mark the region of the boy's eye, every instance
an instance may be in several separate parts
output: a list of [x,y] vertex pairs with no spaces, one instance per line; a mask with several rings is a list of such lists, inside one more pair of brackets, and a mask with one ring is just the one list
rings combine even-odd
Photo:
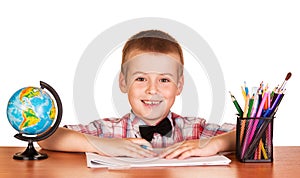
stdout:
[[142,77],[138,77],[137,79],[136,77],[136,81],[145,81],[146,79]]
[[170,80],[166,78],[162,78],[164,79],[160,79],[160,82],[166,83],[171,81]]

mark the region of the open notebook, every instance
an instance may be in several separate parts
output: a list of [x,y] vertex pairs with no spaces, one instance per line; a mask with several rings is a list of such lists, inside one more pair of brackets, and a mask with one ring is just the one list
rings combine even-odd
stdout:
[[94,168],[99,168],[120,169],[124,169],[134,167],[143,167],[166,166],[190,166],[213,165],[227,165],[232,161],[226,157],[222,155],[217,155],[206,157],[193,157],[182,160],[176,159],[163,159],[158,157],[150,158],[141,158],[119,157],[111,157],[101,156],[97,154],[86,152],[87,167]]

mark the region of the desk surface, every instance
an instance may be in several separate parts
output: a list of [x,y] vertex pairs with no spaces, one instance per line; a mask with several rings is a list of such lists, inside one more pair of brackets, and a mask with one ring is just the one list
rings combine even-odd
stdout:
[[11,157],[17,152],[23,152],[25,148],[15,147],[0,147],[0,178],[11,177],[53,177],[57,178],[62,177],[120,177],[141,177],[145,178],[150,177],[162,177],[166,178],[171,177],[221,177],[245,177],[250,175],[254,177],[298,177],[300,174],[300,147],[274,147],[274,163],[241,163],[237,161],[234,154],[228,155],[226,156],[233,161],[227,166],[208,166],[186,167],[163,167],[141,168],[133,168],[126,170],[110,170],[101,168],[93,169],[86,167],[85,153],[69,153],[48,151],[42,150],[40,151],[48,154],[49,158],[44,160],[30,161],[25,161],[15,160]]

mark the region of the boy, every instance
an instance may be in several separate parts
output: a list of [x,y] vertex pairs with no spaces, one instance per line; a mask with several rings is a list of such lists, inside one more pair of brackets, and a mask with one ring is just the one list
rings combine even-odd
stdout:
[[[140,32],[129,39],[124,46],[123,50],[121,70],[119,78],[119,87],[123,93],[127,93],[129,102],[132,108],[130,113],[118,119],[113,118],[111,119],[107,118],[94,121],[87,125],[70,125],[65,128],[60,128],[49,138],[38,143],[44,149],[79,152],[95,152],[102,155],[113,156],[148,157],[158,156],[156,153],[151,151],[152,147],[157,148],[166,148],[159,156],[170,159],[175,157],[181,159],[192,156],[207,156],[216,154],[222,151],[229,151],[235,149],[235,136],[234,125],[225,124],[221,127],[213,124],[206,124],[204,119],[183,117],[169,111],[175,100],[176,96],[180,94],[183,88],[184,81],[183,70],[184,61],[181,47],[175,39],[168,34],[164,32],[156,30],[149,30]],[[146,145],[147,149],[143,149]]]

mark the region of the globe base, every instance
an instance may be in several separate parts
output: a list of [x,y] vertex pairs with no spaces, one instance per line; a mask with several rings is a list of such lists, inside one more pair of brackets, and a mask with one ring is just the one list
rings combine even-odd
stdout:
[[33,142],[31,141],[29,141],[28,145],[25,151],[24,152],[20,152],[16,153],[13,157],[13,159],[20,160],[40,160],[48,158],[48,155],[44,153],[40,153],[36,151],[33,145]]

